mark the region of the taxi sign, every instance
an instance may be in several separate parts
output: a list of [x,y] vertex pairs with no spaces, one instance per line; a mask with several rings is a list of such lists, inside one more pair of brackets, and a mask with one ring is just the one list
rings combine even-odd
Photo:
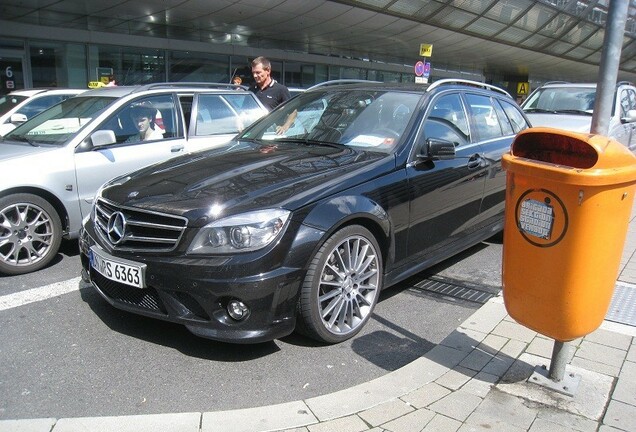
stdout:
[[429,57],[433,56],[432,55],[433,44],[421,44],[420,47],[420,56]]
[[105,85],[103,82],[99,81],[90,81],[88,84],[88,88],[94,89],[97,88],[104,87]]

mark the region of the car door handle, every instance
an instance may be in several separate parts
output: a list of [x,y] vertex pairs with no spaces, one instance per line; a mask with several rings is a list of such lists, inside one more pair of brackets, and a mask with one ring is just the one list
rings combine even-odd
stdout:
[[171,147],[171,152],[173,152],[173,153],[182,151],[184,148],[184,146],[182,145],[176,145]]
[[485,165],[483,159],[479,154],[474,154],[476,155],[471,156],[467,164],[468,169],[474,170],[484,166]]

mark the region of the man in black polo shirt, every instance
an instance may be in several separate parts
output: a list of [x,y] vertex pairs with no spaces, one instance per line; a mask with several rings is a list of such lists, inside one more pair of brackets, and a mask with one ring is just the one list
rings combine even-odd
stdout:
[[253,77],[255,81],[255,85],[250,89],[268,110],[272,110],[285,101],[291,98],[289,91],[285,86],[279,83],[271,77],[271,64],[269,60],[264,57],[256,57],[251,64]]

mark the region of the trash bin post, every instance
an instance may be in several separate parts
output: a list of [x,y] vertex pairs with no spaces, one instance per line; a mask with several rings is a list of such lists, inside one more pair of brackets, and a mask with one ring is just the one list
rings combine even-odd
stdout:
[[581,375],[570,373],[566,373],[566,367],[571,356],[572,346],[570,342],[555,341],[553,348],[552,356],[549,370],[545,365],[536,366],[533,373],[527,381],[568,396],[572,397],[576,394],[581,379]]
[[555,341],[553,348],[550,367],[549,372],[549,376],[552,380],[557,381],[562,381],[565,375],[566,366],[569,360],[569,354],[571,350],[571,346],[565,342]]

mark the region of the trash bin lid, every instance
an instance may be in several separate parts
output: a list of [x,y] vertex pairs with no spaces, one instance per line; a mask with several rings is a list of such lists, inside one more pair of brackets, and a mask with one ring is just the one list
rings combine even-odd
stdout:
[[511,147],[510,154],[505,154],[502,162],[504,169],[517,173],[554,180],[562,183],[595,186],[636,182],[636,156],[622,144],[615,140],[602,135],[586,134],[552,128],[535,127],[524,130],[517,135]]

